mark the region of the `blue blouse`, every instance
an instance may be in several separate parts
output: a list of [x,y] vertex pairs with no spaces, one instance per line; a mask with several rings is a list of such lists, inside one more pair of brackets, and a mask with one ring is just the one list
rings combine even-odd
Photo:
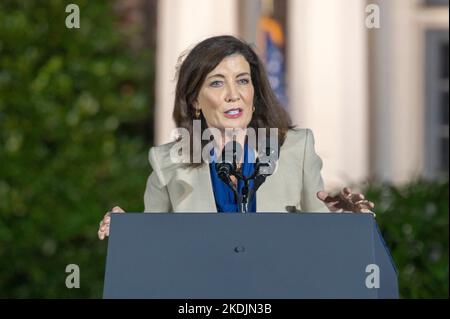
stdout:
[[[225,213],[234,213],[239,212],[239,207],[234,193],[232,189],[220,179],[215,168],[215,159],[214,148],[211,153],[212,157],[212,161],[210,164],[210,173],[213,189],[217,211]],[[248,152],[248,144],[245,142],[244,149],[244,162],[242,166],[242,174],[246,177],[250,177],[253,173],[255,168],[254,159],[254,152]],[[248,207],[248,212],[256,212],[256,193]],[[244,181],[239,179],[237,186],[238,193],[242,196],[242,190],[244,186]],[[254,181],[250,179],[249,186],[250,190],[252,190],[254,185]]]

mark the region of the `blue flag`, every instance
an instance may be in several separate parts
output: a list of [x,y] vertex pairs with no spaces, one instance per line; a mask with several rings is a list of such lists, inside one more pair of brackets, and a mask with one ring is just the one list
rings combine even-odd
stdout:
[[265,57],[266,67],[268,74],[270,84],[276,95],[281,104],[286,108],[288,103],[286,94],[285,71],[285,65],[284,58],[283,54],[281,50],[273,40],[270,33],[264,33],[265,41]]

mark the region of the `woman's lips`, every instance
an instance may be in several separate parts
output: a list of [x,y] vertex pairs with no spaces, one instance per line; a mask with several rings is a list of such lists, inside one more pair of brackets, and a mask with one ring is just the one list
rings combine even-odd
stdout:
[[225,117],[232,119],[240,117],[243,113],[243,110],[240,108],[235,108],[231,109],[227,110],[229,111],[224,112]]

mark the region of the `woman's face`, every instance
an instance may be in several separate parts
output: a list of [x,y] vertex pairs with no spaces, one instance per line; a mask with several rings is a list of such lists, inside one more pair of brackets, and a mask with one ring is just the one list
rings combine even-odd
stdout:
[[242,55],[238,54],[234,54],[226,57],[217,65],[215,69],[208,73],[198,95],[197,99],[194,103],[194,107],[201,110],[206,120],[208,127],[221,129],[230,128],[240,128],[245,129],[251,121],[253,104],[254,90],[251,77],[250,65]]

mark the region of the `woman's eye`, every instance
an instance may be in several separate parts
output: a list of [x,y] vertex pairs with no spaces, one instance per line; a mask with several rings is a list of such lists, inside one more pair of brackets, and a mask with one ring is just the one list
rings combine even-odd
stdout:
[[222,82],[220,81],[214,81],[210,83],[210,86],[216,87],[220,86]]
[[249,79],[240,79],[237,81],[241,84],[248,84],[250,82]]

